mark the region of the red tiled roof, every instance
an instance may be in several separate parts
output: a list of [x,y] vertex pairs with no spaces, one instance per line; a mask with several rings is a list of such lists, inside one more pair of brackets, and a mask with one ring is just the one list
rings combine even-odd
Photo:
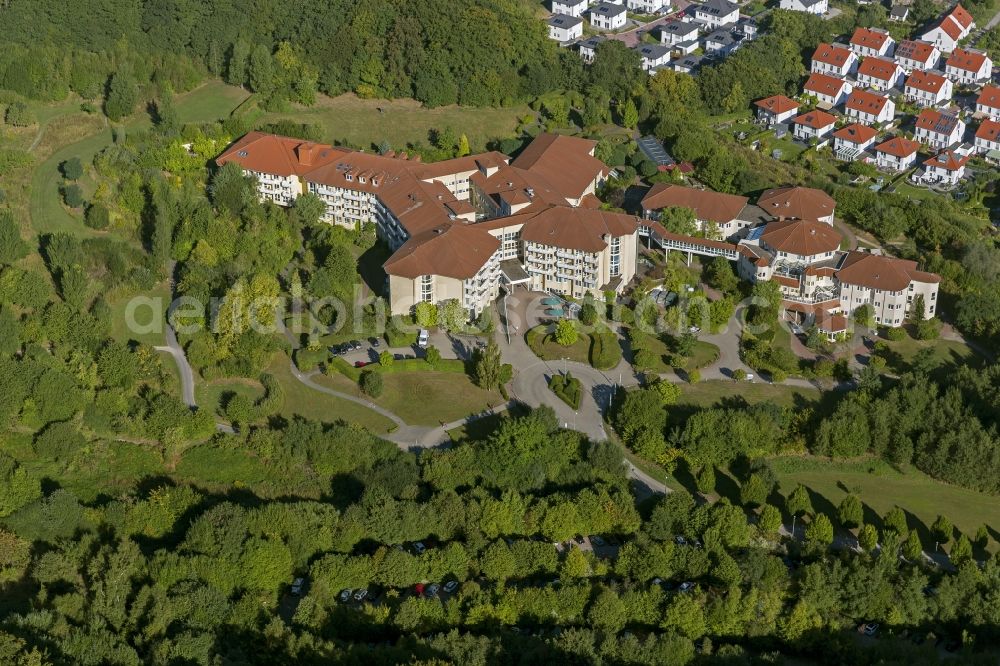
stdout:
[[859,77],[863,75],[871,77],[883,81],[891,81],[895,79],[898,73],[899,66],[893,61],[875,57],[866,57],[860,65],[857,73]]
[[[527,222],[522,229],[521,236],[524,241],[589,252],[599,252],[608,246],[606,237],[620,237],[635,233],[640,223],[639,219],[630,215],[590,209],[563,207],[553,207],[540,212]],[[649,226],[648,222],[641,222],[644,226]]]
[[748,202],[746,197],[664,183],[660,183],[653,186],[640,203],[644,210],[657,210],[667,207],[682,207],[692,209],[697,219],[709,221],[721,224],[736,219]]
[[936,48],[933,44],[920,40],[903,40],[897,47],[895,53],[895,58],[903,58],[919,62],[924,63],[932,56]]
[[925,161],[925,166],[932,166],[951,171],[956,171],[965,165],[969,159],[969,155],[959,155],[952,150],[947,150],[940,153],[932,158]]
[[780,114],[795,110],[799,107],[799,103],[783,95],[777,95],[754,102],[756,106],[776,114]]
[[901,137],[894,137],[875,147],[876,151],[902,158],[907,157],[917,152],[921,145],[920,143]]
[[851,57],[855,57],[853,53],[849,49],[820,42],[813,54],[812,59],[826,64],[833,65],[839,68],[843,66]]
[[904,291],[912,281],[931,283],[940,282],[940,277],[936,274],[919,271],[915,261],[906,260],[864,252],[852,251],[846,255],[837,274],[838,279],[844,283],[886,291]]
[[905,87],[938,94],[949,79],[936,73],[920,70],[915,70],[905,82]]
[[985,53],[957,48],[953,52],[946,62],[946,66],[971,72],[978,72],[986,61],[988,56]]
[[974,20],[972,16],[961,4],[957,4],[952,10],[948,16],[953,19],[964,28],[967,28],[973,24]]
[[834,251],[838,249],[843,237],[830,225],[820,222],[808,220],[786,220],[768,223],[761,237],[761,241],[779,251],[802,256],[812,256]]
[[869,126],[857,123],[843,127],[836,131],[833,136],[842,140],[860,145],[868,143],[878,134],[877,130]]
[[782,219],[816,220],[833,215],[836,203],[830,196],[821,190],[805,187],[783,187],[768,190],[762,193],[756,205],[775,218]]
[[422,275],[440,275],[457,279],[468,279],[474,277],[500,246],[500,241],[485,230],[473,225],[446,222],[416,234],[406,241],[383,265],[387,274],[414,279]]
[[846,103],[846,108],[877,115],[881,112],[889,101],[888,97],[862,90],[854,89]]
[[984,86],[977,100],[977,104],[988,106],[988,107],[1000,109],[1000,87],[996,86],[989,85]]
[[836,97],[846,83],[841,79],[821,73],[811,74],[804,87],[805,91]]
[[544,178],[554,189],[568,199],[581,197],[590,184],[610,171],[606,165],[592,155],[596,141],[561,135],[542,133],[537,136],[518,156],[510,165],[533,172]]
[[987,119],[982,122],[978,128],[975,137],[984,140],[996,142],[1000,141],[1000,122]]
[[287,177],[294,175],[300,175],[342,157],[351,151],[308,141],[254,131],[247,134],[234,143],[216,159],[216,163],[221,166],[228,162],[235,162],[245,169],[259,173],[264,173]]
[[891,37],[887,32],[859,27],[855,31],[850,41],[852,45],[862,46],[876,50],[880,50]]
[[821,110],[814,110],[798,116],[791,121],[793,124],[802,125],[816,129],[821,129],[829,126],[835,124],[836,118],[832,115]]
[[954,130],[958,122],[957,116],[939,111],[934,109],[923,109],[917,117],[914,124],[916,128],[939,134],[948,135]]

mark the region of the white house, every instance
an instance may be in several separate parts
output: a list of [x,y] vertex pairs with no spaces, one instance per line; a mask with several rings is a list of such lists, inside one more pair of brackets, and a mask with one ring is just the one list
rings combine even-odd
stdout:
[[875,147],[876,163],[879,168],[894,171],[901,171],[912,167],[915,163],[920,144],[902,137],[895,137]]
[[821,105],[827,108],[832,108],[838,106],[847,100],[853,89],[853,85],[847,81],[827,74],[813,73],[804,85],[804,92],[815,97]]
[[934,43],[942,52],[949,53],[955,49],[960,41],[969,35],[975,26],[973,18],[959,3],[954,8],[932,27],[919,37],[924,41]]
[[590,23],[594,27],[606,30],[617,30],[625,26],[627,17],[627,11],[625,5],[618,5],[607,2],[601,2],[590,9]]
[[889,20],[893,22],[906,22],[909,17],[910,10],[908,5],[898,4],[894,4],[891,9],[889,15]]
[[895,42],[888,32],[879,29],[858,27],[855,31],[850,41],[851,50],[861,57],[886,57],[892,55]]
[[548,20],[549,38],[562,43],[573,41],[581,38],[583,34],[583,19],[567,15],[555,14]]
[[965,124],[956,114],[943,112],[933,109],[923,109],[916,119],[915,139],[931,147],[940,150],[962,142],[965,130]]
[[590,5],[590,0],[552,0],[551,5],[552,13],[570,16],[578,18],[582,18]]
[[600,43],[606,40],[606,38],[598,35],[596,35],[578,43],[577,46],[580,55],[583,61],[589,64],[593,62],[596,56],[596,49]]
[[985,154],[991,151],[1000,151],[1000,122],[991,119],[987,119],[982,121],[977,130],[974,143],[976,150],[981,154]]
[[857,55],[849,49],[842,46],[820,43],[813,54],[811,62],[811,72],[831,75],[843,78],[856,71],[858,60]]
[[634,49],[640,54],[642,69],[648,72],[655,68],[665,65],[669,62],[671,51],[669,48],[660,44],[645,44],[641,43]]
[[[889,326],[898,326],[905,322],[908,315],[929,318],[934,316],[940,279],[938,275],[918,270],[916,262],[860,251],[851,251],[844,256],[837,267],[836,278],[839,285],[840,307],[844,313],[850,314],[865,303],[872,307],[876,324]],[[919,296],[924,302],[924,313],[913,313],[912,309]]]
[[692,21],[687,22],[678,20],[672,20],[660,26],[660,40],[662,44],[669,46],[692,43],[697,44],[698,37],[700,32],[698,24]]
[[696,73],[702,65],[704,60],[704,56],[698,55],[687,55],[674,60],[670,64],[672,69],[677,72],[692,74]]
[[754,102],[757,109],[757,119],[768,125],[778,124],[790,119],[797,113],[799,107],[799,103],[783,95],[777,95]]
[[960,155],[950,150],[942,152],[924,163],[925,170],[921,180],[929,184],[942,184],[952,186],[956,185],[965,175],[965,166],[969,159],[969,155]]
[[856,88],[851,93],[845,105],[845,112],[848,117],[864,124],[886,123],[891,121],[895,114],[895,104],[890,98]]
[[853,161],[857,159],[874,144],[878,133],[876,129],[862,124],[856,123],[844,127],[834,132],[834,152],[838,159],[849,161]]
[[833,131],[836,123],[836,117],[821,110],[816,109],[796,117],[790,122],[793,126],[793,135],[797,138],[806,142],[816,139],[821,141]]
[[873,89],[880,92],[889,90],[902,84],[905,74],[902,68],[893,61],[873,56],[869,56],[864,58],[857,70],[857,82],[859,86]]
[[739,19],[739,6],[735,3],[728,0],[707,0],[706,2],[694,5],[695,19],[706,24],[709,29],[717,28],[725,25],[736,24]]
[[980,51],[957,48],[951,54],[946,63],[945,72],[947,76],[957,83],[970,85],[989,80],[992,75],[993,64],[991,59],[984,53]]
[[717,57],[726,55],[736,50],[742,43],[743,37],[727,28],[719,28],[706,35],[703,41],[705,54],[713,54]]
[[900,42],[895,51],[895,61],[908,73],[917,70],[930,70],[936,67],[941,57],[941,51],[933,44],[928,42],[913,40],[905,40]]
[[825,15],[829,9],[829,4],[828,0],[780,0],[779,8],[784,10],[805,12],[817,15]]
[[953,94],[953,83],[947,78],[934,72],[919,70],[914,70],[906,81],[904,88],[904,95],[907,101],[914,103],[922,107],[931,107],[940,105],[950,101]]
[[1000,121],[1000,87],[991,85],[985,85],[976,101],[976,112],[979,114],[984,114],[994,120]]
[[670,8],[670,0],[627,0],[627,6],[628,10],[641,14],[654,14]]

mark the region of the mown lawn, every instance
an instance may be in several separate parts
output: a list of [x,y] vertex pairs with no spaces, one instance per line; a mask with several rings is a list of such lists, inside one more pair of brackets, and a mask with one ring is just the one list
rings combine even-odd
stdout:
[[291,113],[268,113],[263,117],[267,120],[290,119],[295,122],[316,123],[324,128],[324,138],[366,148],[372,148],[384,140],[397,150],[418,142],[429,145],[429,130],[451,127],[457,134],[466,133],[473,151],[482,149],[488,140],[512,136],[515,132],[519,117],[535,113],[523,105],[496,109],[450,106],[428,109],[413,100],[362,99],[353,94],[346,94],[333,98],[320,96],[314,107],[296,107]]
[[564,359],[590,365],[589,352],[591,344],[590,335],[580,334],[574,344],[567,347],[556,342],[549,329],[554,330],[554,326],[540,325],[526,332],[526,342],[535,354],[543,360],[552,361],[559,361]]
[[772,459],[772,466],[778,477],[782,495],[789,493],[800,482],[818,496],[813,498],[814,508],[835,515],[836,508],[848,491],[856,493],[865,505],[867,520],[873,520],[880,525],[871,511],[881,517],[896,504],[909,514],[911,526],[920,529],[924,536],[925,546],[929,548],[933,541],[926,538],[927,530],[939,515],[945,515],[960,530],[971,538],[981,524],[987,524],[995,531],[1000,528],[1000,504],[995,497],[937,481],[914,469],[900,472],[880,461],[848,462],[835,462],[822,459],[793,457]]
[[[171,295],[167,281],[163,281],[147,292],[121,296],[111,299],[112,327],[111,335],[116,340],[124,342],[132,340],[149,345],[163,345],[165,338],[166,312],[170,304]],[[126,318],[131,303],[137,298],[149,299],[147,307],[147,300],[139,301],[132,308],[132,318],[137,326],[143,328],[132,328]],[[143,329],[148,325],[156,325],[155,329],[147,333]],[[159,308],[159,317],[150,309],[154,307]]]
[[374,402],[393,412],[409,424],[435,426],[457,420],[474,413],[480,412],[503,402],[502,396],[496,391],[487,391],[475,385],[466,374],[429,371],[384,374],[384,393]]
[[[647,350],[653,353],[658,361],[649,370],[654,373],[660,374],[672,372],[673,368],[668,362],[672,355],[666,343],[660,337],[647,336],[643,344]],[[685,369],[690,370],[703,368],[713,363],[719,358],[720,350],[716,345],[702,340],[697,340]]]
[[725,401],[735,398],[743,399],[749,404],[770,401],[781,406],[791,407],[819,401],[821,392],[817,389],[752,382],[740,382],[720,380],[713,380],[690,384],[683,384],[678,406],[705,408],[715,406]]
[[291,375],[289,359],[284,353],[278,353],[266,371],[274,375],[284,390],[284,404],[280,414],[286,417],[298,416],[330,423],[339,420],[356,423],[367,428],[376,434],[385,434],[394,426],[393,422],[374,411],[356,403],[320,392],[302,384]]
[[975,365],[980,364],[982,359],[967,345],[958,341],[940,339],[923,341],[908,337],[899,341],[891,341],[879,339],[888,345],[890,352],[887,359],[887,368],[894,373],[899,374],[908,371],[917,354],[926,349],[932,349],[932,358],[936,364],[944,366]]
[[225,380],[215,380],[211,382],[202,382],[196,386],[196,399],[200,409],[210,411],[215,415],[223,416],[223,398],[229,394],[236,394],[245,396],[255,401],[264,396],[263,386],[256,380],[242,380],[234,378]]

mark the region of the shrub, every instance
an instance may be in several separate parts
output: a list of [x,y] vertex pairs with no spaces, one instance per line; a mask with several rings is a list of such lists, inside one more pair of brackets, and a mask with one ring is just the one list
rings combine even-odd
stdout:
[[65,178],[74,182],[83,176],[83,166],[79,158],[73,157],[63,162],[60,168]]
[[941,324],[940,319],[934,318],[919,321],[916,326],[916,335],[919,340],[936,340],[940,335]]
[[692,384],[698,383],[701,379],[701,375],[699,370],[693,369],[687,373],[688,382]]
[[83,205],[84,201],[82,189],[77,184],[64,186],[62,190],[63,199],[66,205],[72,208],[78,208]]
[[561,399],[567,404],[575,410],[579,408],[582,396],[582,388],[580,380],[573,377],[569,372],[564,375],[557,374],[552,377],[549,384],[550,389]]
[[380,396],[384,387],[383,377],[379,372],[371,370],[362,371],[359,381],[359,386],[362,392],[371,397],[376,398]]
[[573,322],[570,320],[559,320],[555,330],[554,338],[557,343],[565,347],[572,346],[578,339],[578,332]]
[[746,380],[747,374],[743,369],[737,369],[733,371],[732,376],[735,381],[742,381]]
[[392,366],[395,360],[393,354],[387,350],[383,350],[379,355],[379,364],[384,367],[387,368]]
[[17,127],[26,127],[34,124],[36,120],[34,114],[28,106],[23,102],[13,102],[7,109],[5,115],[5,122],[10,125]]
[[886,332],[886,337],[891,341],[902,341],[907,337],[907,333],[903,327],[891,327]]
[[87,209],[85,215],[85,224],[89,227],[98,230],[106,229],[109,225],[110,221],[110,214],[108,208],[101,204],[91,204]]
[[592,333],[589,359],[591,365],[595,368],[603,370],[613,368],[618,365],[622,357],[622,351],[614,332],[607,328],[602,328]]

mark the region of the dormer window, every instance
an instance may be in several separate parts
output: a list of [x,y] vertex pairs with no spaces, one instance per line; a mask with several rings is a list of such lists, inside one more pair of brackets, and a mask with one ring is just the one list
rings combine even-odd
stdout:
[[364,176],[360,176],[359,178],[359,182],[363,184],[366,182],[366,178]]
[[345,174],[345,177],[348,182],[354,181],[353,180],[353,176],[350,174]]

